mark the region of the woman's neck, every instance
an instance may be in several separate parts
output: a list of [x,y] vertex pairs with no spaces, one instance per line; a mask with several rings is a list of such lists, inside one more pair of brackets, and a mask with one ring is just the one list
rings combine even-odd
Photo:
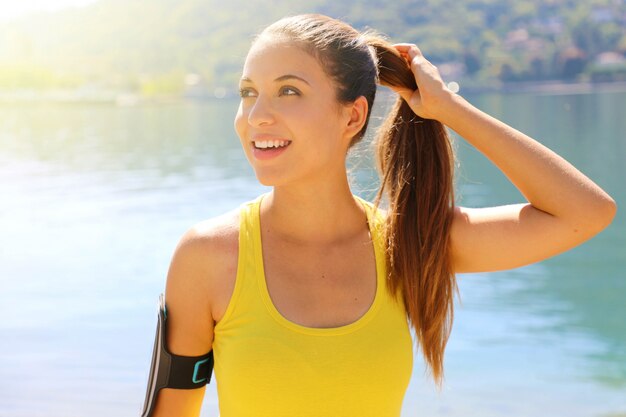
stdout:
[[367,228],[367,217],[361,204],[354,198],[346,180],[345,184],[335,185],[328,184],[316,189],[287,187],[276,187],[263,198],[261,205],[261,226],[264,231],[273,233],[275,237],[297,243],[316,246],[321,245],[328,245],[345,241],[363,232],[363,228]]

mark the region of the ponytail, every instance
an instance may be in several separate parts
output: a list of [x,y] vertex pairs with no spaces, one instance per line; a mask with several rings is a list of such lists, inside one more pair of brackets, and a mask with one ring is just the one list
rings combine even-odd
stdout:
[[[385,192],[390,203],[386,220],[385,241],[389,275],[387,282],[391,293],[397,296],[399,289],[403,295],[402,301],[438,388],[442,387],[444,352],[452,327],[454,312],[453,291],[459,292],[451,264],[449,240],[454,206],[453,176],[454,168],[454,155],[449,136],[444,126],[436,120],[424,119],[414,113],[406,102],[399,96],[379,130],[375,142],[377,168],[381,182],[374,204],[378,207]],[[380,84],[417,89],[413,73],[402,56],[389,44],[380,38],[374,37],[367,42],[375,48],[379,71]]]

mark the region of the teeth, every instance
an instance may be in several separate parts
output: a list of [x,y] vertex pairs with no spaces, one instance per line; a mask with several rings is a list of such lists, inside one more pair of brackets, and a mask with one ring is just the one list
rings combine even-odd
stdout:
[[289,142],[290,141],[277,140],[273,140],[275,141],[254,141],[255,147],[260,148],[269,148],[274,147],[274,148],[286,146]]

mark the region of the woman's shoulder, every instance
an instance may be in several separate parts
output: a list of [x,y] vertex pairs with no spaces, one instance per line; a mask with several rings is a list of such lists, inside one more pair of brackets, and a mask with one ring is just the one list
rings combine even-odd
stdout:
[[183,285],[197,285],[201,280],[203,285],[211,284],[214,277],[220,276],[223,271],[232,267],[234,256],[236,262],[238,250],[239,220],[239,209],[234,209],[224,213],[201,221],[189,227],[180,237],[173,255],[172,263],[180,265],[182,269],[189,272],[179,277],[184,281]]
[[188,251],[199,254],[202,259],[210,259],[217,258],[233,250],[233,246],[238,246],[239,220],[239,209],[234,209],[224,213],[201,221],[191,226],[181,237],[179,242],[179,246],[185,247]]
[[239,232],[242,212],[247,208],[259,201],[260,196],[244,202],[228,211],[218,215],[202,220],[188,228],[181,237],[177,247],[197,255],[203,261],[211,260],[219,261],[224,256],[232,255],[236,257],[238,252],[239,236]]
[[187,229],[180,238],[174,252],[168,274],[166,291],[170,299],[179,299],[181,305],[195,302],[194,313],[210,308],[212,316],[215,309],[220,307],[221,294],[229,288],[236,272],[238,257],[239,209],[234,209],[220,215],[198,222]]

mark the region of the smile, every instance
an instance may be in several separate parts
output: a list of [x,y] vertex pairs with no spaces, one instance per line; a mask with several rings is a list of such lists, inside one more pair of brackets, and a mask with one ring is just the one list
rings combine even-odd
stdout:
[[253,141],[255,147],[259,149],[272,148],[284,147],[290,144],[292,142],[288,140],[264,140],[262,141]]
[[[265,160],[272,159],[282,154],[290,147],[291,141],[260,141],[256,142],[251,142],[252,153],[256,160]],[[279,142],[278,146],[274,146],[275,142]]]

